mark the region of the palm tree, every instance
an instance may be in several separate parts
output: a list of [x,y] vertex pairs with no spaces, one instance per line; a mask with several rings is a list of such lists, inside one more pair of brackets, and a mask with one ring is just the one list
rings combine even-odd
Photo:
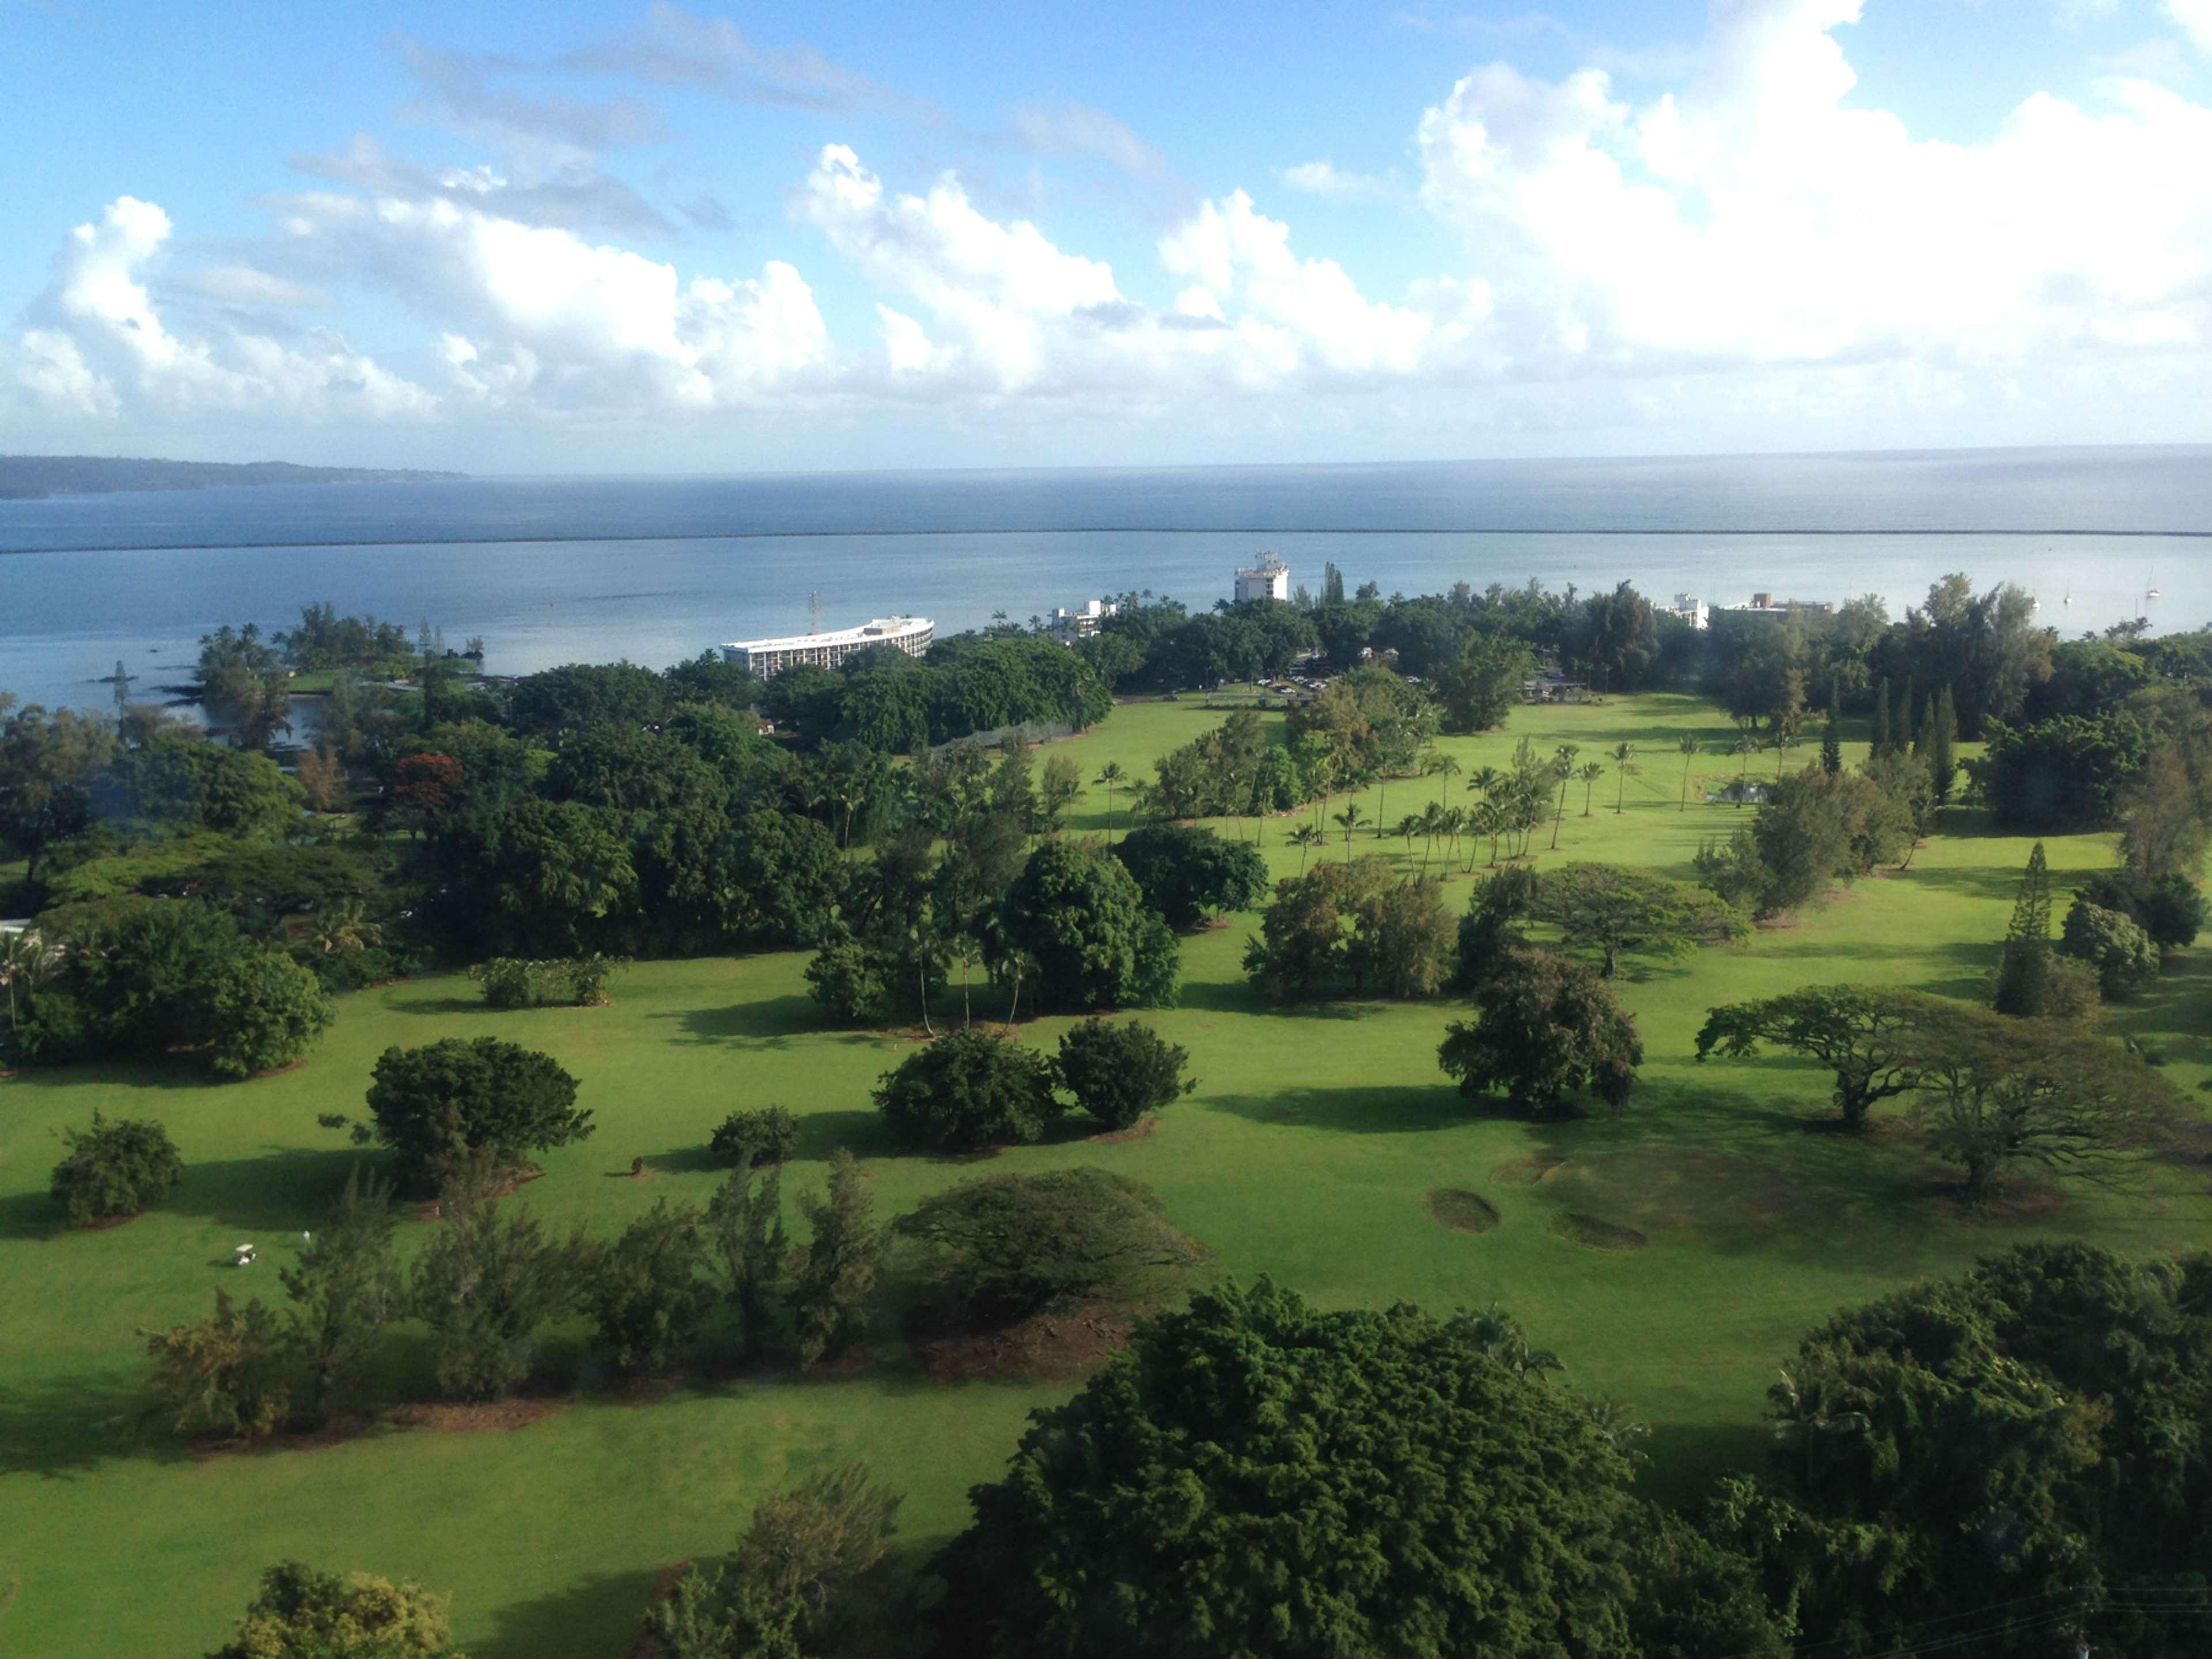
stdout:
[[1486,765],[1479,769],[1470,777],[1467,786],[1467,789],[1487,798],[1493,798],[1505,780],[1504,775],[1495,767]]
[[1684,733],[1678,740],[1678,750],[1685,758],[1680,811],[1686,811],[1686,796],[1692,762],[1700,750],[1700,743],[1694,734]]
[[1352,858],[1351,846],[1352,838],[1357,828],[1366,820],[1359,804],[1355,800],[1340,811],[1332,815],[1334,821],[1344,830],[1346,847],[1346,862]]
[[1551,850],[1557,850],[1559,832],[1564,816],[1565,802],[1568,784],[1575,771],[1575,760],[1579,752],[1579,745],[1570,743],[1558,746],[1550,770],[1559,785],[1559,793]]
[[963,1030],[967,1030],[972,1029],[969,994],[969,975],[971,969],[982,958],[982,945],[973,935],[963,933],[955,936],[946,944],[947,952],[960,964],[963,978]]
[[1395,826],[1394,832],[1401,836],[1405,842],[1407,861],[1411,864],[1411,840],[1422,830],[1421,819],[1418,814],[1408,814],[1402,816]]
[[317,922],[312,939],[323,952],[330,954],[366,948],[380,941],[383,931],[380,926],[368,920],[361,900],[348,900],[328,909]]
[[1472,844],[1473,836],[1487,836],[1490,846],[1489,866],[1494,868],[1498,862],[1498,846],[1506,822],[1505,811],[1501,804],[1492,801],[1486,801],[1479,804],[1471,816],[1471,830],[1468,866],[1471,873],[1474,849]]
[[1113,799],[1115,790],[1126,781],[1128,775],[1118,762],[1109,762],[1102,768],[1094,781],[1105,788],[1107,796],[1108,839],[1110,845],[1113,833]]
[[1436,753],[1431,755],[1425,769],[1438,777],[1440,781],[1438,803],[1441,807],[1445,801],[1449,779],[1462,775],[1463,768],[1458,761],[1448,754]]
[[1626,776],[1638,769],[1632,764],[1638,750],[1632,743],[1623,741],[1616,744],[1611,754],[1620,781],[1617,789],[1616,814],[1620,815],[1624,809]]
[[1301,849],[1301,877],[1305,872],[1307,860],[1312,848],[1325,843],[1325,833],[1310,823],[1302,823],[1290,833],[1289,842]]
[[1747,773],[1748,757],[1761,746],[1753,733],[1747,728],[1741,732],[1734,745],[1734,750],[1740,757],[1739,793],[1737,805],[1740,810],[1744,804],[1747,788]]
[[18,1017],[17,988],[20,985],[27,994],[46,981],[60,965],[61,952],[42,942],[34,932],[25,930],[0,935],[0,983],[6,984],[11,1032],[15,1027]]
[[1577,773],[1577,778],[1585,783],[1585,810],[1582,817],[1592,816],[1591,799],[1595,782],[1603,776],[1606,769],[1602,764],[1595,761],[1583,764]]

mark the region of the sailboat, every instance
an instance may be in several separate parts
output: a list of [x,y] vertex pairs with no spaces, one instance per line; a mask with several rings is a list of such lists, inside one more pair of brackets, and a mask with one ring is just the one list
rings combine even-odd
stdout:
[[2154,566],[2147,584],[2144,597],[2147,601],[2154,601],[2162,598],[2161,592],[2155,584]]

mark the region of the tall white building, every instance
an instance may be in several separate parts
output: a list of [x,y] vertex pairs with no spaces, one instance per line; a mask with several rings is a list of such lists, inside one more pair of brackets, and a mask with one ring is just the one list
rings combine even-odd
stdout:
[[916,658],[925,653],[933,639],[933,622],[911,616],[875,619],[857,627],[826,633],[725,643],[719,647],[725,661],[749,669],[764,681],[786,667],[804,664],[833,670],[855,652],[889,644]]
[[1237,601],[1261,600],[1287,602],[1289,596],[1289,569],[1273,551],[1264,551],[1256,566],[1237,568],[1235,576],[1234,597]]
[[1103,619],[1116,614],[1119,606],[1112,601],[1092,599],[1079,610],[1056,608],[1049,619],[1049,631],[1064,643],[1072,643],[1078,639],[1097,634]]

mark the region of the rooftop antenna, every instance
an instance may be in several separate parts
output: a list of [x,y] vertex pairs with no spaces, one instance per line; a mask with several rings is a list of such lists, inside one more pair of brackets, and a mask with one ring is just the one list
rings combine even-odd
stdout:
[[808,602],[810,618],[810,634],[820,632],[823,611],[823,601],[821,594],[817,591],[810,592]]

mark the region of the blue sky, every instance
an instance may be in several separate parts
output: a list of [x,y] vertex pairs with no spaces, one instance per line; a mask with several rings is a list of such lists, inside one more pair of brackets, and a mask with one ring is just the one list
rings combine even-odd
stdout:
[[0,0],[0,146],[9,156],[0,260],[0,447],[596,471],[1247,460],[2212,440],[2205,385],[2212,299],[2212,0],[1755,0],[1441,6],[1123,4],[742,7],[594,3],[183,7],[102,0]]

